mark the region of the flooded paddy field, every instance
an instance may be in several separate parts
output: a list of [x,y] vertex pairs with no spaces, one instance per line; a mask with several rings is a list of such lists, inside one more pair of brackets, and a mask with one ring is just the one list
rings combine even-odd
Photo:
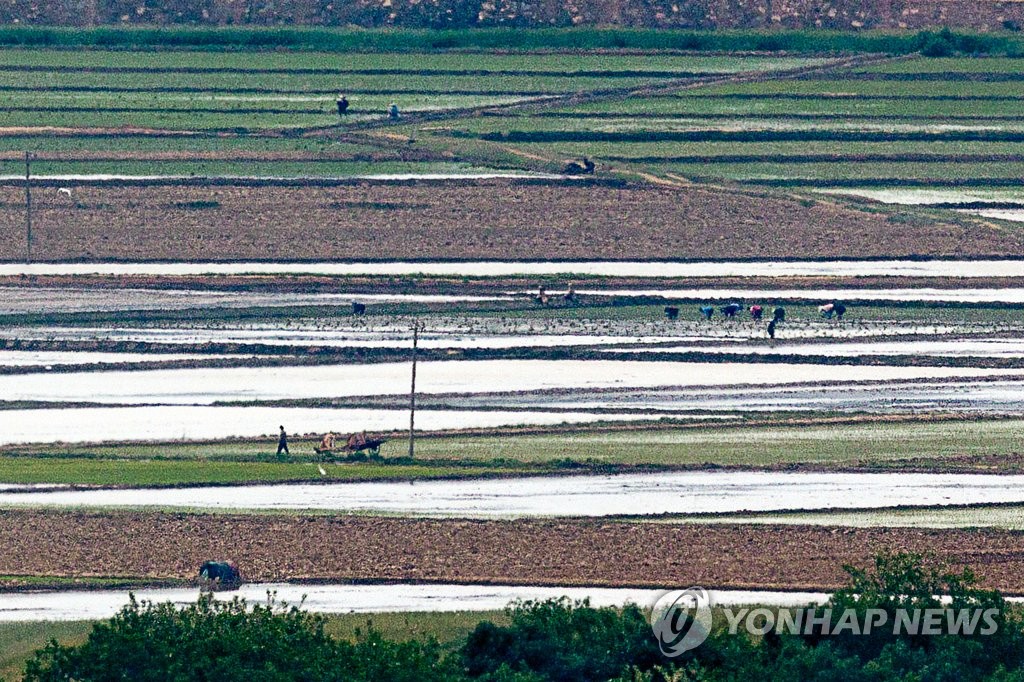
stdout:
[[[214,594],[218,599],[240,597],[252,603],[264,603],[271,592],[280,603],[301,604],[308,611],[321,614],[374,613],[474,612],[499,611],[515,601],[559,599],[588,600],[596,607],[632,604],[650,608],[662,594],[663,590],[649,589],[500,585],[402,584],[370,585],[330,584],[257,583],[244,585],[236,591]],[[110,590],[69,591],[0,594],[0,622],[96,620],[113,616],[129,599],[128,591]],[[744,605],[798,606],[824,602],[829,595],[815,592],[783,592],[736,590],[718,590],[711,592],[714,603],[719,606]],[[196,601],[200,594],[198,588],[133,589],[136,599],[185,605]]]
[[[961,368],[615,361],[458,361],[420,363],[422,383],[417,427],[430,430],[488,428],[610,421],[639,421],[669,418],[685,421],[720,419],[745,413],[816,412],[908,414],[932,411],[942,413],[1011,414],[1024,412],[1019,371]],[[255,437],[271,433],[281,421],[297,432],[392,432],[407,426],[407,366],[395,363],[307,367],[221,368],[12,375],[0,377],[9,408],[0,411],[0,443],[132,441]]]
[[564,391],[515,396],[490,395],[449,397],[436,402],[444,405],[471,408],[485,405],[495,408],[531,405],[533,409],[578,409],[635,410],[640,413],[649,412],[670,416],[690,410],[764,413],[785,412],[820,412],[890,414],[1020,414],[1024,410],[1023,383],[1017,379],[1002,381],[981,381],[968,379],[937,382],[921,381],[890,381],[868,384],[848,383],[844,384],[789,386],[780,385],[731,387],[710,386],[699,389],[612,389],[601,391]]
[[[627,604],[652,605],[661,592],[654,590],[599,588],[524,586],[391,584],[387,585],[343,585],[272,583],[244,584],[239,590],[213,594],[220,598],[241,597],[253,603],[265,603],[269,592],[280,602],[301,605],[310,612],[327,614],[350,613],[390,613],[476,611],[499,611],[515,600],[541,600],[565,597],[572,599],[590,599],[595,606],[621,606]],[[90,590],[86,591],[55,591],[0,594],[0,622],[97,620],[111,617],[128,602],[129,592],[117,590]],[[132,589],[136,599],[185,605],[196,601],[200,594],[199,588]],[[722,599],[756,599],[758,593],[739,593],[725,592]],[[766,599],[784,597],[768,593]],[[785,595],[791,599],[799,599],[800,595]]]
[[[220,344],[272,346],[305,350],[311,347],[408,349],[411,343],[408,325],[394,325],[391,330],[385,322],[370,329],[350,327],[334,329],[309,327],[304,329],[283,328],[279,325],[227,325],[217,328],[197,325],[165,328],[111,327],[67,327],[9,328],[3,332],[8,338],[20,341],[142,343],[169,346]],[[499,333],[496,323],[489,334],[486,325],[478,325],[476,331],[430,329],[421,333],[418,342],[420,349],[459,349],[478,348],[487,349],[613,345],[633,342],[654,343],[695,340],[699,337],[659,336],[638,337],[624,334],[629,330],[622,329],[618,335],[525,333]]]
[[783,302],[796,301],[892,302],[992,303],[1024,304],[1024,288],[973,289],[969,288],[946,289],[928,288],[900,289],[809,289],[805,290],[789,289],[710,289],[581,290],[579,294],[586,296],[604,296],[622,298],[658,298],[685,301],[705,301],[766,300]]
[[[1024,339],[1010,338],[1004,339],[962,338],[958,339],[926,341],[922,340],[849,342],[839,341],[828,343],[802,343],[756,344],[734,343],[726,345],[700,345],[678,346],[661,344],[652,347],[634,348],[630,352],[669,353],[679,354],[690,353],[818,356],[839,357],[892,356],[1008,358],[1024,357]],[[620,352],[617,348],[606,352]]]
[[[844,322],[821,319],[814,304],[790,306],[788,322],[779,326],[774,344],[764,337],[763,322],[698,320],[697,306],[683,308],[684,320],[665,320],[661,305],[525,306],[475,311],[454,300],[445,310],[388,308],[359,317],[327,308],[316,311],[284,309],[280,317],[247,320],[244,307],[213,318],[149,319],[147,312],[126,312],[101,322],[87,318],[75,324],[19,322],[0,331],[9,350],[10,370],[36,373],[0,376],[0,388],[9,409],[0,410],[4,443],[131,441],[253,437],[269,434],[282,421],[299,433],[399,430],[407,423],[410,329],[415,324],[424,325],[419,344],[424,351],[459,352],[452,360],[422,359],[416,379],[424,429],[485,428],[670,418],[684,420],[750,413],[1024,414],[1017,370],[970,366],[992,361],[1012,362],[1023,356],[1024,322],[1014,310],[1002,307],[854,306]],[[323,358],[311,367],[298,362],[312,352],[375,349],[395,353],[388,358]],[[195,366],[161,370],[129,363],[195,355]],[[242,352],[255,358],[245,367],[202,367],[205,361]],[[478,350],[504,354],[489,360],[460,359],[463,352]],[[954,360],[963,367],[911,366],[928,361]],[[893,366],[855,364],[877,356]],[[61,368],[59,375],[37,373],[53,362]],[[622,353],[621,359],[598,359],[605,351]],[[515,359],[524,350],[546,359]],[[570,359],[566,352],[589,354],[593,359]],[[76,362],[93,363],[86,371],[74,371]],[[114,371],[101,371],[108,360],[119,364]],[[695,353],[683,363],[669,356]],[[219,292],[226,300],[238,294]]]
[[189,354],[171,353],[155,355],[148,353],[128,353],[76,351],[34,351],[0,350],[0,367],[7,368],[30,367],[49,367],[63,365],[100,365],[134,363],[173,362],[195,361],[217,359],[240,359],[246,356],[236,356],[212,354]]
[[[205,556],[238,557],[256,600],[269,588],[321,612],[499,608],[516,596],[555,596],[580,585],[656,586],[674,583],[816,590],[842,581],[842,563],[864,564],[878,548],[935,551],[961,565],[983,556],[988,584],[1024,592],[1020,551],[1011,509],[1024,508],[1024,464],[1016,438],[1024,411],[1024,272],[1024,237],[1005,226],[1016,206],[900,208],[811,192],[857,182],[1009,183],[1020,176],[1021,128],[1015,83],[983,79],[969,117],[951,79],[920,84],[828,74],[776,83],[742,73],[819,66],[815,60],[610,55],[564,61],[564,55],[417,55],[433,73],[421,75],[363,54],[331,73],[307,73],[320,57],[267,53],[273,74],[235,54],[217,73],[202,73],[201,55],[180,51],[161,72],[149,68],[166,56],[92,51],[70,69],[57,54],[22,49],[0,58],[12,125],[139,125],[221,132],[188,142],[125,131],[0,139],[0,221],[21,225],[20,144],[39,144],[33,200],[36,254],[55,261],[24,266],[20,240],[0,244],[0,367],[37,372],[0,375],[0,482],[0,576],[118,575],[185,581]],[[0,596],[0,620],[109,616],[125,593]],[[314,457],[312,446],[324,432],[363,432],[390,437],[378,458]],[[417,456],[406,461],[411,328],[420,327],[416,398]],[[746,310],[755,303],[789,311],[773,343]],[[697,305],[739,299],[743,320],[701,322]],[[341,75],[359,112],[339,124],[330,104]],[[599,164],[594,178],[559,178],[565,160],[586,154]],[[387,84],[407,117],[380,134]],[[729,515],[730,524],[650,523],[693,513]],[[158,358],[200,365],[232,354],[243,366],[142,367]],[[846,321],[823,320],[816,307],[835,299],[851,306]],[[192,469],[173,482],[139,474],[164,465]],[[291,434],[294,456],[275,458],[277,425]],[[587,101],[586,89],[623,88],[622,97]],[[627,593],[586,589],[594,599],[621,604]],[[253,474],[213,475],[219,466],[253,465]],[[848,519],[842,530],[813,524],[833,513]],[[261,134],[255,127],[309,129],[297,135]],[[805,521],[765,524],[747,518],[798,516]],[[351,587],[345,580],[383,580],[399,584]],[[191,588],[154,597],[191,601]],[[681,320],[666,320],[664,307],[679,303]],[[252,90],[257,72],[276,92]],[[580,300],[570,304],[561,296],[572,283]],[[700,185],[711,176],[739,183]]]
[[[264,437],[270,438],[279,422],[284,422],[299,433],[320,434],[331,431],[340,433],[397,431],[408,427],[409,415],[406,409],[354,408],[299,408],[260,406],[233,407],[219,406],[162,405],[133,407],[33,408],[0,410],[0,445],[124,441],[186,441]],[[644,415],[633,412],[617,414],[604,411],[492,409],[472,410],[438,410],[427,407],[417,412],[417,425],[424,430],[451,430],[481,428],[496,429],[523,425],[546,426],[594,422],[641,421],[658,419],[662,415]],[[312,446],[300,453],[304,456],[312,456]],[[680,415],[680,419],[697,418]]]
[[[342,316],[355,302],[367,305],[370,310],[401,310],[404,305],[456,315],[474,307],[543,318],[551,313],[535,303],[536,290],[449,294],[369,291],[367,287],[331,292],[257,291],[237,291],[210,289],[153,289],[90,287],[0,287],[0,315],[45,316],[96,313],[170,313],[176,311],[220,311],[219,316],[242,315],[250,309],[278,310],[277,314],[286,315],[288,309],[335,309],[336,316]],[[753,288],[733,287],[624,289],[580,287],[574,294],[591,307],[651,304],[651,299],[688,303],[750,301],[764,305],[785,304],[803,305],[833,301],[870,306],[892,303],[902,306],[927,305],[1002,305],[1024,303],[1024,287],[968,287],[953,281],[947,287],[883,288],[822,288],[811,286],[801,289]],[[556,285],[545,292],[553,302],[560,303],[567,290]],[[585,315],[587,308],[560,306],[553,310]]]
[[840,276],[947,277],[1024,277],[1024,260],[1013,259],[999,260],[891,260],[755,261],[714,261],[692,262],[648,261],[476,261],[358,262],[253,262],[231,263],[212,262],[90,263],[0,263],[0,276],[44,276],[104,275],[113,276],[315,275],[336,276],[431,276],[486,277],[574,275],[647,278],[662,277],[735,277]]
[[629,516],[690,513],[720,513],[746,511],[840,509],[1005,503],[1024,503],[1024,475],[728,472],[681,472],[671,473],[549,477],[467,481],[422,481],[412,486],[408,483],[287,484],[255,486],[230,486],[135,490],[80,490],[33,492],[0,492],[0,505],[8,507],[143,507],[221,510],[302,510],[484,518]]
[[[679,343],[713,345],[725,342],[768,342],[764,321],[753,321],[745,314],[729,320],[704,320],[697,305],[681,305],[679,320],[666,320],[662,305],[634,305],[618,300],[613,304],[574,308],[498,307],[477,312],[438,310],[404,311],[369,307],[366,316],[353,316],[349,310],[282,311],[280,318],[250,319],[228,310],[220,317],[189,316],[157,319],[141,311],[98,320],[92,317],[56,324],[48,318],[41,323],[26,324],[23,318],[0,329],[0,339],[10,342],[38,342],[78,344],[77,349],[88,343],[160,345],[166,350],[204,346],[255,345],[280,349],[400,347],[411,348],[411,328],[419,323],[421,348],[448,348],[604,345],[613,343],[636,345]],[[856,306],[843,322],[823,319],[815,306],[804,304],[787,308],[787,322],[776,326],[776,339],[780,342],[791,340],[878,338],[910,339],[967,338],[1024,333],[1024,319],[1005,307],[909,307],[896,309],[882,305]]]
[[[733,386],[776,386],[822,382],[848,383],[949,378],[974,379],[1015,376],[1020,370],[940,367],[907,367],[762,363],[682,363],[658,361],[484,360],[480,361],[435,361],[419,363],[417,391],[423,394],[523,393],[556,389],[646,389],[684,387],[680,392],[705,394],[709,389]],[[408,392],[408,366],[404,363],[380,363],[369,365],[331,365],[316,367],[226,368],[126,371],[0,376],[0,393],[9,401],[127,405],[211,405],[216,403],[321,399],[338,397],[403,395]]]
[[158,311],[215,308],[241,309],[271,307],[324,306],[350,306],[353,300],[369,302],[433,302],[458,303],[509,300],[512,296],[447,296],[431,294],[397,294],[391,295],[353,292],[333,294],[315,293],[308,294],[121,289],[107,290],[63,288],[59,289],[2,287],[0,291],[0,314],[39,314],[154,310]]

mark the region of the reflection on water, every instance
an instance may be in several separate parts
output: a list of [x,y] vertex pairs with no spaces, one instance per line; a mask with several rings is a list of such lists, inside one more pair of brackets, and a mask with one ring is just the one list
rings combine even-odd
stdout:
[[160,310],[187,310],[209,308],[227,308],[234,309],[268,307],[315,306],[348,306],[354,301],[366,303],[398,302],[411,303],[441,303],[478,302],[508,300],[509,296],[438,295],[432,294],[371,294],[354,292],[338,293],[295,293],[236,291],[188,290],[50,288],[0,287],[0,314],[36,314]]
[[[168,344],[252,344],[305,348],[312,346],[340,348],[398,348],[407,349],[411,347],[411,333],[408,329],[363,331],[354,329],[289,329],[268,326],[260,328],[214,328],[192,327],[166,328],[60,327],[16,327],[6,332],[9,337],[21,340],[138,342]],[[657,343],[698,341],[698,336],[638,336],[577,334],[490,334],[423,331],[419,337],[419,347],[424,349],[473,348],[502,349],[506,348],[608,345],[636,342]]]
[[[877,356],[898,356],[905,355],[943,357],[1004,357],[1009,358],[1024,357],[1024,339],[1013,338],[1009,339],[968,339],[929,341],[909,341],[813,344],[807,343],[788,344],[777,342],[773,345],[761,345],[736,344],[725,346],[668,346],[629,348],[629,352],[662,353],[698,353],[819,356],[842,357]],[[622,352],[622,349],[607,349],[606,352]]]
[[[281,423],[293,434],[309,434],[394,431],[409,427],[408,410],[392,409],[335,409],[255,407],[140,406],[96,408],[0,410],[0,445],[35,443],[70,443],[120,441],[158,441],[269,437]],[[453,411],[421,409],[416,412],[417,427],[424,430],[444,430],[474,428],[493,428],[524,425],[580,424],[601,421],[639,421],[656,419],[662,415],[602,414],[581,412],[505,411]]]
[[493,276],[576,274],[602,276],[641,277],[824,276],[1005,277],[1024,277],[1024,260],[973,260],[969,261],[939,260],[927,261],[885,260],[881,261],[760,261],[672,262],[608,261],[570,262],[543,261],[367,262],[332,263],[73,263],[0,264],[0,276],[28,274],[41,275],[69,275],[92,274],[121,275],[177,275],[290,274],[352,276],[376,275],[387,276],[416,275],[488,277]]
[[1,505],[90,507],[105,506],[151,506],[172,508],[285,510],[300,509],[473,517],[498,517],[642,515],[808,509],[838,509],[1024,502],[1024,475],[808,473],[762,472],[680,472],[595,476],[530,477],[487,480],[404,482],[205,487],[181,489],[81,490],[18,493],[0,492]]
[[680,389],[646,390],[639,389],[593,393],[576,393],[570,396],[551,394],[532,394],[528,396],[466,396],[452,402],[454,406],[471,408],[486,405],[493,407],[521,407],[528,404],[534,409],[585,409],[640,410],[666,414],[686,410],[771,412],[776,411],[815,411],[864,412],[880,414],[939,413],[1024,414],[1024,385],[1020,380],[1009,381],[889,382],[877,384],[850,384],[831,386],[708,388],[698,393]]
[[155,362],[191,361],[247,357],[242,355],[208,354],[163,354],[86,352],[68,351],[42,351],[0,350],[0,366],[13,367],[29,367],[61,365],[108,364]]
[[[978,289],[963,288],[947,289],[925,288],[902,288],[897,289],[655,289],[582,290],[577,292],[580,296],[636,297],[699,301],[730,301],[771,303],[781,301],[822,302],[837,301],[853,302],[864,301],[883,302],[888,301],[911,302],[992,303],[1024,303],[1024,288],[1000,288]],[[551,295],[563,293],[552,290]]]
[[[299,585],[284,583],[244,584],[239,591],[214,593],[217,598],[230,599],[238,595],[251,602],[266,602],[268,592],[276,595],[276,601],[302,605],[305,610],[320,613],[391,613],[501,610],[516,600],[542,600],[566,597],[575,600],[589,599],[594,607],[620,606],[630,603],[650,607],[663,592],[659,590],[573,587],[396,584],[390,585]],[[0,621],[54,621],[93,620],[111,617],[129,601],[128,591],[104,590],[0,594]],[[827,597],[824,593],[722,590],[711,592],[711,602],[717,606],[740,605],[799,606],[826,601]],[[134,590],[137,599],[184,605],[195,601],[200,594],[197,588]]]
[[[456,394],[516,392],[569,388],[616,388],[684,386],[701,387],[753,384],[785,384],[811,382],[898,380],[950,377],[981,377],[1014,374],[1020,370],[934,367],[905,367],[769,363],[692,363],[628,360],[485,360],[477,361],[435,361],[419,363],[416,391],[423,394]],[[409,365],[405,363],[383,363],[368,365],[287,366],[262,368],[196,368],[165,370],[122,371],[0,376],[0,396],[7,400],[125,404],[156,404],[199,405],[227,402],[357,396],[404,395],[409,391]]]

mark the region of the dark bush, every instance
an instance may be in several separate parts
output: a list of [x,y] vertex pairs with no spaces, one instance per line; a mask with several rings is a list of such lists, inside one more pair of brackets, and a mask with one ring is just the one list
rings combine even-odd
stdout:
[[564,599],[541,602],[526,602],[508,610],[512,622],[506,628],[483,622],[470,634],[462,652],[465,667],[470,677],[497,673],[503,669],[522,672],[529,671],[542,675],[540,679],[583,682],[612,679],[632,665],[648,670],[662,660],[644,613],[637,606],[628,606],[620,612],[613,609],[594,609],[584,602],[574,604]]
[[186,682],[194,680],[217,680],[221,682],[289,682],[297,680],[324,682],[380,681],[413,682],[448,680],[459,674],[441,662],[440,652],[434,643],[391,643],[372,631],[354,644],[337,641],[324,632],[324,618],[293,607],[287,608],[270,602],[253,606],[239,599],[220,602],[207,593],[195,603],[180,609],[172,603],[154,604],[133,599],[115,618],[96,625],[85,643],[79,646],[63,646],[54,641],[35,654],[26,667],[25,682],[101,682],[109,680],[130,680],[134,682]]
[[218,602],[208,595],[186,608],[132,601],[115,618],[96,625],[84,644],[66,647],[52,641],[26,665],[26,682],[101,682],[120,680],[135,682],[190,682],[197,679],[224,682],[442,682],[682,682],[744,680],[882,682],[913,681],[1024,682],[1024,629],[1018,615],[997,592],[979,589],[970,570],[953,571],[939,563],[914,554],[880,555],[868,569],[848,567],[850,586],[835,593],[828,604],[834,626],[841,610],[881,610],[941,608],[937,594],[948,595],[950,608],[990,609],[999,628],[991,634],[894,635],[889,628],[868,635],[770,631],[763,636],[729,633],[721,624],[701,646],[674,659],[662,656],[644,612],[639,607],[599,608],[566,600],[521,603],[508,609],[509,625],[481,622],[458,649],[447,653],[435,642],[393,642],[373,630],[351,642],[335,640],[324,632],[325,618],[270,603],[254,606],[243,601]]

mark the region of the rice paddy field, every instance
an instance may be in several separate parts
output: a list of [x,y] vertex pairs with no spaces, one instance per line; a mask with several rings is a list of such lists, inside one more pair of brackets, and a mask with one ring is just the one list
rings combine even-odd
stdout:
[[599,102],[523,115],[510,114],[466,123],[450,132],[474,135],[486,140],[510,140],[530,151],[565,154],[586,152],[611,163],[637,164],[690,178],[724,179],[814,187],[852,179],[899,184],[923,181],[973,183],[1016,177],[1020,169],[1021,120],[1014,60],[970,58],[937,60],[920,58],[822,71],[786,78],[688,88],[651,97]]
[[[962,187],[987,191],[1016,185],[1022,170],[1024,135],[1021,112],[1019,60],[1002,58],[931,58],[911,57],[818,70],[786,78],[687,86],[677,90],[526,112],[512,110],[431,130],[432,134],[472,138],[486,144],[512,145],[525,154],[552,159],[590,155],[611,172],[652,174],[671,181],[740,183],[749,186],[785,188],[811,197],[824,190],[859,197],[866,192],[919,188],[923,191]],[[1012,211],[980,214],[990,219],[1018,221],[1015,204],[1001,207]],[[985,209],[951,201],[943,209]],[[939,210],[938,216],[950,217],[951,212]]]
[[[554,53],[273,53],[224,53],[211,65],[208,53],[180,51],[131,52],[94,50],[77,54],[70,65],[67,51],[15,49],[0,54],[0,88],[6,99],[0,117],[0,148],[39,151],[36,174],[318,176],[424,172],[445,173],[473,166],[403,149],[385,149],[336,139],[348,130],[386,122],[386,109],[394,102],[404,114],[423,116],[563,98],[580,93],[626,92],[709,78],[713,80],[738,73],[787,71],[829,62],[826,58],[755,56],[601,54],[592,56]],[[0,175],[22,173],[18,159],[0,160]],[[336,110],[336,99],[343,93],[352,106],[343,118]],[[66,135],[32,134],[32,129],[60,129]],[[302,132],[312,130],[320,134],[303,137]]]
[[[873,52],[805,48],[728,51],[606,44],[587,52],[562,43],[441,46],[398,35],[399,47],[242,49],[16,48],[0,50],[0,550],[0,585],[13,589],[190,583],[204,558],[234,559],[258,582],[395,582],[502,586],[832,588],[844,563],[866,560],[881,546],[933,552],[957,566],[976,565],[983,584],[1022,595],[1024,360],[1024,192],[1024,61],[1006,56],[925,57],[875,40]],[[74,642],[85,625],[0,627],[0,672],[13,670],[45,632]],[[386,631],[461,636],[476,617],[387,616]],[[320,447],[326,434],[372,436],[380,448]],[[331,619],[332,632],[347,638],[359,619]],[[593,178],[565,166],[586,157],[597,163]],[[25,152],[30,152],[31,214],[26,205]],[[343,117],[334,107],[340,93],[352,104]],[[286,429],[290,450],[278,452],[279,427]]]

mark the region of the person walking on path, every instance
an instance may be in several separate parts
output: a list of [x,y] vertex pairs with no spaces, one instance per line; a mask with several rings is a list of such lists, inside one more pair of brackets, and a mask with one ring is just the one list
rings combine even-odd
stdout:
[[283,426],[284,425],[279,426],[280,432],[277,453],[280,456],[282,452],[286,455],[291,455],[288,448],[287,435]]

